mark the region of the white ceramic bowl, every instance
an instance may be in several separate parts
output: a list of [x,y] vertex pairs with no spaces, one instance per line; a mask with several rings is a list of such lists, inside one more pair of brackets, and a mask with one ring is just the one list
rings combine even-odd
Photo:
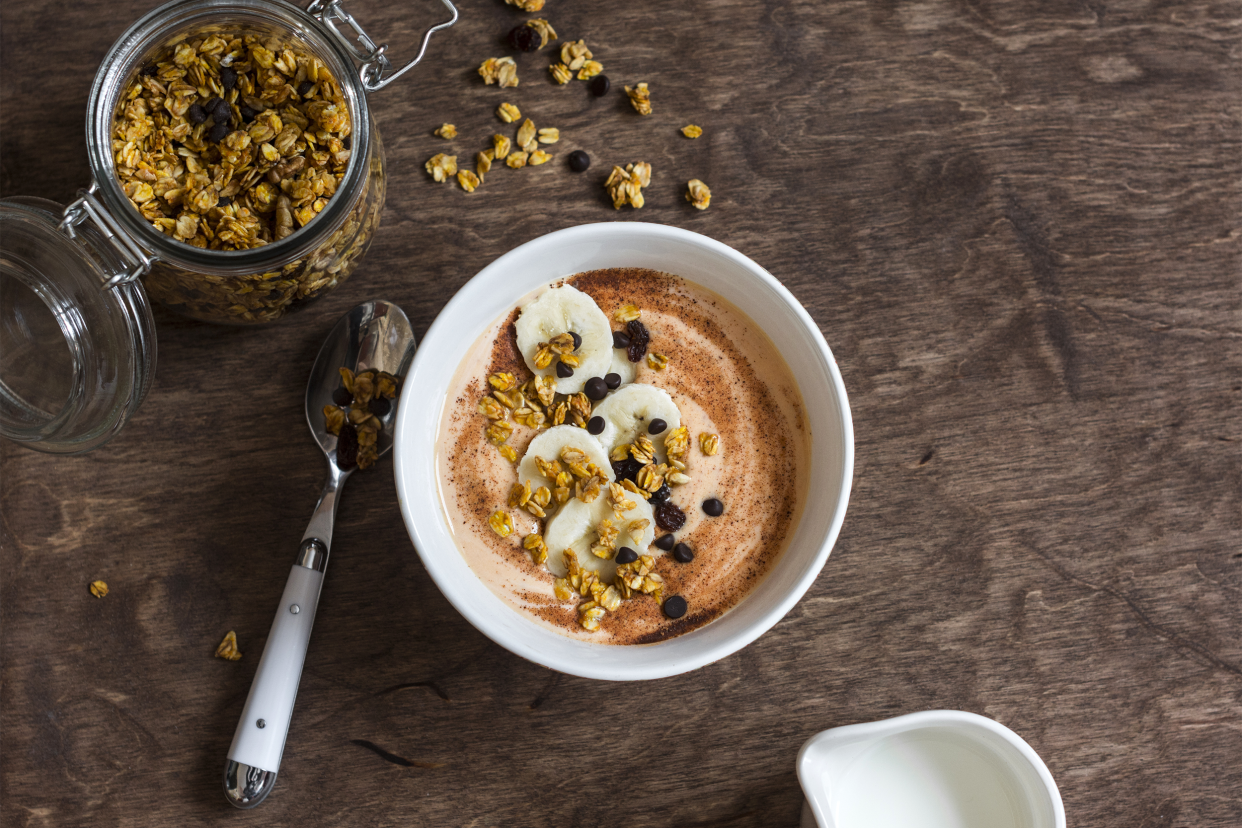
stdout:
[[[794,606],[819,574],[838,535],[845,514],[853,469],[853,433],[847,398],[838,367],[817,326],[799,302],[767,271],[730,247],[694,232],[648,223],[611,222],[567,228],[533,240],[500,257],[470,280],[447,304],[428,331],[407,376],[397,422],[394,456],[397,491],[406,526],[428,572],[453,606],[487,637],[518,655],[564,673],[605,680],[655,679],[685,672],[729,656],[768,630]],[[734,608],[706,626],[664,642],[637,646],[602,645],[576,640],[542,626],[510,608],[475,577],[455,545],[441,501],[434,461],[443,402],[451,379],[466,351],[491,322],[508,313],[520,297],[537,287],[579,272],[612,267],[641,267],[672,273],[714,291],[745,311],[773,340],[799,383],[812,434],[811,476],[806,508],[790,544],[766,578]]]
[[913,713],[886,720],[834,728],[817,734],[804,744],[797,758],[797,773],[806,797],[801,828],[1066,828],[1063,803],[1053,777],[1034,749],[1012,730],[988,718],[967,712],[938,710]]

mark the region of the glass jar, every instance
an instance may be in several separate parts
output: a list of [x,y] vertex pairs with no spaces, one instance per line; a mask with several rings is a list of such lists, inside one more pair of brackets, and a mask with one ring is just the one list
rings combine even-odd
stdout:
[[[112,46],[95,77],[88,103],[86,135],[92,182],[67,209],[40,199],[16,198],[0,205],[0,435],[40,450],[69,454],[92,449],[116,433],[142,401],[154,373],[156,346],[147,295],[183,315],[213,323],[253,325],[273,322],[345,281],[372,240],[385,196],[384,154],[367,99],[421,61],[431,35],[458,20],[452,0],[441,0],[453,17],[424,31],[418,55],[398,69],[388,61],[386,45],[376,45],[338,0],[315,0],[305,11],[282,0],[174,0],[139,19]],[[172,46],[216,33],[274,39],[318,61],[329,75],[349,117],[348,128],[333,131],[350,142],[327,145],[344,169],[331,192],[318,193],[303,227],[247,249],[221,250],[195,246],[166,234],[130,200],[116,160],[125,152],[125,141],[115,143],[114,118],[124,109],[143,68]],[[185,81],[199,81],[196,101],[209,89],[231,105],[230,130],[240,130],[247,122],[239,88],[223,90],[216,75],[186,76]],[[282,186],[278,160],[256,157],[250,172],[267,177],[277,195]],[[289,116],[304,132],[296,141],[324,141],[322,126],[302,114]],[[131,185],[151,172],[130,155],[125,166]],[[169,136],[168,146],[186,158],[196,152]],[[224,176],[202,186],[219,196],[228,184]],[[248,218],[234,207],[230,217]]]

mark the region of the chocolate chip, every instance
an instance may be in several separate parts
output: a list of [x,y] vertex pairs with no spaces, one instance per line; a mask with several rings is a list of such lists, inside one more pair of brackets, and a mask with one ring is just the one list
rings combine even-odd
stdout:
[[671,496],[671,490],[667,484],[663,484],[656,492],[652,493],[649,502],[653,504],[658,504],[667,501]]
[[617,482],[628,479],[633,483],[637,474],[644,466],[644,464],[631,458],[628,458],[624,460],[611,462],[612,469]]
[[574,344],[574,349],[575,351],[579,349],[581,345],[582,339],[578,333],[571,331],[570,334]]
[[154,62],[146,66],[140,71],[140,75],[146,76],[150,77],[156,75],[158,71],[158,66]]
[[653,510],[655,519],[658,526],[668,532],[676,532],[684,526],[686,519],[684,512],[674,504],[666,501],[655,506]]
[[537,51],[542,44],[542,38],[536,30],[523,24],[515,27],[508,33],[507,38],[510,47],[517,51],[528,52]]
[[232,116],[232,112],[231,108],[227,102],[221,100],[216,106],[212,113],[213,117],[217,124],[223,124],[227,125],[230,121]]
[[654,545],[658,548],[664,551],[669,551],[674,547],[675,541],[675,536],[671,533],[662,535],[654,541]]
[[630,362],[638,364],[646,353],[650,337],[648,330],[642,322],[636,319],[629,322],[627,326],[630,342],[627,351],[627,357]]
[[694,560],[694,556],[693,552],[687,544],[683,543],[677,543],[674,548],[672,553],[675,560],[681,563],[688,563]]
[[620,387],[621,383],[621,376],[616,373],[609,373],[605,375],[604,379],[606,386],[609,390],[614,390]]
[[354,398],[352,393],[342,385],[336,389],[332,395],[333,402],[338,406],[343,407],[351,405]]
[[614,349],[624,349],[629,347],[630,343],[630,338],[625,332],[619,331],[613,331],[613,345]]
[[358,442],[355,426],[347,422],[341,428],[337,443],[336,454],[338,467],[344,470],[352,468],[357,464]]
[[194,125],[199,125],[206,121],[208,117],[206,110],[199,104],[195,103],[190,106],[186,113],[187,120]]
[[665,615],[671,619],[678,619],[685,615],[688,608],[686,600],[682,596],[675,595],[668,598],[664,601],[663,608]]
[[556,375],[560,378],[567,378],[572,376],[574,372],[572,367],[562,362],[558,361],[556,367]]
[[242,105],[239,110],[243,121],[250,124],[259,113],[259,111],[252,108],[247,105]]
[[371,413],[377,417],[384,417],[391,411],[391,403],[389,399],[382,397],[378,397],[371,400],[368,404],[368,408]]
[[607,94],[610,89],[610,79],[605,75],[601,74],[592,78],[588,83],[588,88],[591,94],[597,97],[601,97]]
[[724,505],[719,499],[713,498],[709,498],[703,502],[702,507],[704,512],[708,515],[714,517],[720,516],[724,510]]
[[668,425],[663,419],[657,418],[651,421],[648,426],[648,432],[653,435],[659,435],[667,429]]
[[213,113],[218,105],[223,99],[217,96],[213,96],[204,103],[204,109],[209,113]]
[[218,200],[218,206],[222,208],[229,206],[233,203],[234,198],[227,196],[221,196]]
[[315,85],[312,81],[306,80],[299,84],[297,88],[297,93],[300,97],[304,98],[308,96],[314,87]]
[[608,391],[608,387],[605,380],[600,377],[593,377],[588,379],[584,386],[584,391],[586,395],[590,400],[597,401],[604,399]]
[[219,75],[222,87],[226,91],[232,90],[236,85],[238,76],[236,71],[229,67],[225,66],[220,68]]
[[348,150],[352,148],[352,136],[346,136],[341,139],[343,148]]
[[209,140],[215,143],[219,143],[225,139],[229,133],[229,129],[227,125],[223,123],[216,123],[211,129],[208,134]]
[[639,557],[636,551],[628,547],[621,547],[617,552],[614,559],[617,564],[627,564],[636,561]]
[[579,150],[575,150],[568,154],[568,162],[570,169],[574,172],[584,172],[590,167],[591,161],[589,156],[585,151]]
[[587,430],[590,435],[598,435],[602,433],[605,427],[604,417],[596,416],[590,419],[587,424]]

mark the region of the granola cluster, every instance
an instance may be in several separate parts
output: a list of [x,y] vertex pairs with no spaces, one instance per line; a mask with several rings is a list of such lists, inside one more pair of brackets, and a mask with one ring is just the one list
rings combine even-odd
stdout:
[[[540,146],[555,144],[560,140],[560,130],[553,127],[537,128],[531,118],[527,118],[519,125],[513,138],[498,133],[491,136],[492,146],[476,154],[476,171],[458,169],[457,156],[438,153],[426,162],[425,168],[436,182],[443,182],[454,176],[463,190],[469,193],[481,185],[495,162],[502,161],[512,169],[545,164],[552,159],[552,155]],[[503,102],[497,111],[497,115],[504,123],[512,123],[522,118],[519,108]]]
[[633,107],[640,115],[647,116],[652,115],[652,109],[650,101],[650,91],[646,82],[639,82],[635,87],[625,86],[624,89]]
[[575,77],[579,80],[586,81],[602,74],[604,65],[593,59],[594,55],[586,45],[584,40],[579,40],[562,44],[559,62],[555,62],[549,66],[549,70],[556,83],[562,85],[567,84]]
[[378,436],[383,427],[381,419],[389,414],[398,391],[398,378],[383,371],[368,370],[357,374],[347,367],[341,367],[339,371],[342,385],[333,393],[333,404],[325,405],[323,411],[327,431],[338,437],[337,462],[341,469],[357,468],[366,470],[378,459]]
[[650,164],[641,161],[629,164],[623,169],[618,166],[614,166],[604,185],[608,191],[615,209],[619,209],[627,204],[634,208],[641,208],[646,203],[641,189],[650,184],[652,169]]

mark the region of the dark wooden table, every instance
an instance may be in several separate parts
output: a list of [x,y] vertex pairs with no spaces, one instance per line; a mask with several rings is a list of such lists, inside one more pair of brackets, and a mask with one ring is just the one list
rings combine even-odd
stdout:
[[[392,176],[383,222],[368,257],[348,284],[283,324],[259,331],[209,327],[158,311],[160,362],[155,388],[121,436],[88,456],[58,459],[3,445],[0,580],[0,821],[6,826],[374,825],[379,826],[796,826],[802,799],[793,764],[800,743],[822,729],[938,707],[974,711],[1013,727],[1047,760],[1073,826],[1234,826],[1242,825],[1242,328],[1240,324],[1242,16],[1236,3],[855,3],[806,0],[602,3],[549,0],[544,12],[564,37],[585,38],[615,83],[651,82],[655,115],[640,119],[618,91],[601,101],[548,81],[546,52],[519,58],[521,88],[483,87],[474,70],[523,15],[497,0],[466,0],[458,27],[434,38],[425,64],[373,100]],[[606,684],[554,674],[495,647],[452,609],[425,574],[398,513],[389,464],[350,480],[277,791],[257,812],[234,813],[219,792],[227,749],[295,548],[320,487],[324,465],[302,422],[302,386],[322,336],[344,310],[372,296],[400,302],[421,335],[456,288],[504,251],[556,228],[612,219],[672,223],[723,240],[772,270],[810,310],[841,363],[857,433],[856,479],[844,531],[821,577],[788,617],[741,653],[685,676],[639,684]],[[151,4],[9,0],[0,7],[1,191],[66,201],[89,179],[82,126],[90,81],[111,42]],[[449,146],[430,132],[447,120],[462,132],[451,146],[467,162],[497,125],[491,110],[505,98],[563,134],[555,163],[536,169],[497,172],[474,194],[431,182],[421,164]],[[369,31],[406,56],[438,2],[350,4]],[[644,210],[613,212],[600,185],[611,164],[641,159],[656,170]],[[713,187],[712,208],[699,214],[681,198],[692,176]],[[245,659],[229,663],[212,655],[225,630],[236,629]],[[588,174],[570,174],[563,155],[581,146],[595,159]],[[112,587],[103,601],[86,591],[96,577]],[[706,129],[693,143],[676,131],[689,122]]]

